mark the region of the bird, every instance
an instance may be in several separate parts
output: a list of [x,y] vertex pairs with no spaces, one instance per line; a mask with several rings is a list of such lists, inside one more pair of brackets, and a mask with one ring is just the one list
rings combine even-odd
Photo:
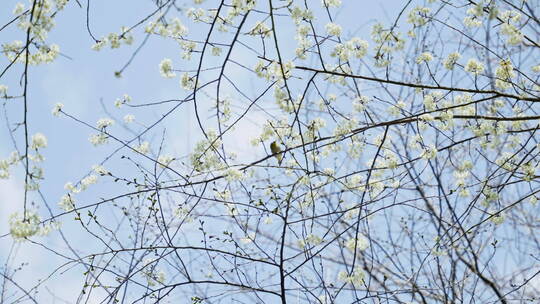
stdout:
[[272,153],[273,154],[274,154],[278,161],[278,163],[280,166],[283,158],[282,151],[282,150],[279,145],[276,141],[273,141],[270,145],[270,149]]

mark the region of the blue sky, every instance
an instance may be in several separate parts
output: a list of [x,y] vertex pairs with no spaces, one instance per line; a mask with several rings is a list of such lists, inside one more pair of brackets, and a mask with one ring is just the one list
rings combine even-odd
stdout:
[[[115,109],[113,102],[127,92],[133,99],[133,104],[185,97],[186,93],[179,88],[178,79],[164,79],[159,75],[158,65],[162,58],[172,58],[176,68],[184,66],[178,45],[154,36],[119,79],[113,73],[122,67],[142,40],[141,31],[136,32],[133,46],[110,51],[107,47],[99,53],[90,49],[93,43],[86,30],[85,11],[71,0],[67,7],[56,19],[56,26],[50,34],[48,41],[60,45],[61,52],[68,57],[60,57],[53,64],[31,68],[29,79],[29,128],[31,134],[41,132],[47,136],[49,146],[42,152],[46,159],[43,164],[45,179],[41,184],[41,189],[47,203],[55,213],[60,211],[56,202],[65,191],[62,186],[68,181],[78,181],[91,170],[92,165],[99,163],[118,144],[114,143],[106,147],[93,147],[88,140],[91,130],[65,117],[53,117],[50,112],[55,103],[63,102],[65,111],[93,125],[97,119],[109,116],[103,108],[101,102],[115,120],[120,121],[125,114],[132,113],[142,124],[148,124],[157,119],[171,106]],[[118,32],[121,26],[132,26],[154,9],[151,1],[125,1],[91,1],[91,12],[90,25],[94,34],[100,37],[112,32]],[[394,0],[362,1],[344,0],[344,8],[336,13],[337,20],[349,20],[351,24],[341,23],[345,33],[368,39],[371,24],[376,20],[386,22],[394,19],[404,1]],[[191,104],[186,104],[182,110],[167,118],[162,128],[152,131],[146,139],[158,143],[164,127],[171,139],[166,148],[168,153],[185,157],[201,134],[196,126]],[[35,244],[15,244],[17,256],[13,265],[23,261],[31,261],[18,275],[19,282],[26,281],[27,286],[34,286],[35,280],[49,273],[51,265],[61,261]],[[9,180],[0,180],[0,236],[8,232],[7,218],[11,213],[22,209],[23,172],[20,166]],[[261,117],[252,116],[238,127],[231,144],[237,147],[240,157],[254,157],[263,155],[264,151],[259,148],[252,148],[247,144],[252,136],[258,135]],[[65,299],[72,299],[80,284],[80,278],[69,272],[56,278],[46,287]],[[8,95],[21,95],[22,89],[18,83],[22,70],[20,65],[10,70],[0,81],[9,86]],[[0,119],[0,158],[6,158],[14,149],[2,115]],[[12,124],[20,119],[22,114],[22,103],[20,99],[6,101],[9,119]],[[15,27],[0,32],[0,43],[23,39],[23,33]],[[63,229],[76,246],[85,246],[85,236],[72,233],[75,227],[66,220]],[[81,200],[101,197],[99,191],[115,191],[113,185],[102,184],[81,196]],[[230,66],[229,73],[242,83],[249,84],[251,75],[236,66]],[[11,10],[17,1],[3,0],[0,15],[3,24],[12,17]],[[0,237],[0,260],[5,261],[12,244],[12,239]],[[56,234],[39,240],[53,246],[64,247]],[[131,134],[118,124],[113,127],[113,132],[124,139],[131,138]],[[40,213],[47,214],[43,201],[33,195],[32,199],[39,208]],[[107,168],[122,170],[127,167],[113,161]],[[18,131],[14,134],[20,148],[23,141],[22,133]],[[189,31],[199,38],[202,30],[191,27]],[[44,303],[49,303],[47,292],[40,292]],[[6,58],[0,57],[0,67],[7,65]],[[292,33],[294,28],[284,28],[285,36],[287,31]],[[242,54],[238,53],[233,55],[241,61]],[[283,47],[294,49],[292,44]]]

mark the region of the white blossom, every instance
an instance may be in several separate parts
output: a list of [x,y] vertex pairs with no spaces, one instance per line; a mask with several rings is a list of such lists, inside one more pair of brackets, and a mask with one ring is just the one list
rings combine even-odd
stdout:
[[81,180],[81,190],[85,190],[91,185],[97,183],[98,179],[97,175],[91,174]]
[[484,66],[482,63],[475,59],[471,58],[472,59],[469,59],[465,67],[465,71],[466,71],[474,75],[478,75],[482,73],[484,70]]
[[36,150],[40,148],[44,148],[47,147],[47,138],[41,133],[37,133],[33,135],[32,138],[31,148]]
[[332,7],[338,7],[342,5],[341,0],[323,0],[321,1],[323,6]]
[[256,36],[260,36],[263,38],[267,37],[271,32],[270,28],[263,22],[258,21],[253,27],[249,32],[248,30],[248,35]]
[[507,89],[511,87],[511,82],[513,77],[515,77],[515,73],[512,64],[509,60],[500,60],[499,65],[496,70],[495,75],[496,76],[495,85],[498,88],[503,90]]
[[359,233],[357,238],[352,238],[347,241],[345,245],[346,248],[352,251],[354,251],[355,247],[355,245],[357,250],[362,251],[366,250],[369,246],[369,242],[367,238],[363,235]]
[[71,195],[70,194],[66,194],[62,196],[58,204],[60,208],[67,212],[71,211],[75,208],[74,201]]
[[428,14],[430,13],[430,8],[426,7],[417,6],[417,7],[410,11],[408,15],[407,22],[417,27],[425,25],[428,22],[429,18]]
[[113,125],[115,121],[109,118],[100,118],[96,123],[96,128],[100,130]]
[[165,58],[160,62],[159,67],[161,76],[165,77],[166,78],[172,78],[176,77],[176,73],[173,72],[172,67],[172,60],[167,58]]
[[416,62],[419,64],[426,62],[426,63],[433,60],[433,55],[429,52],[423,52],[417,57]]
[[168,155],[160,155],[158,158],[158,162],[160,167],[164,168],[168,166],[174,159],[174,158]]
[[336,36],[340,36],[341,34],[342,29],[341,26],[335,23],[327,23],[325,27],[326,31],[329,35]]
[[150,151],[150,146],[149,142],[145,141],[140,144],[136,146],[135,147],[134,149],[138,152],[142,154],[148,154]]
[[56,103],[53,108],[51,112],[53,116],[59,116],[62,109],[64,105],[61,103]]
[[89,137],[89,140],[94,146],[103,145],[107,143],[108,143],[109,136],[107,134],[103,133],[97,133],[99,134],[94,134]]
[[345,271],[341,271],[338,275],[338,279],[341,281],[352,284],[359,285],[363,284],[364,282],[365,274],[361,267],[360,266],[356,266],[354,270],[350,275]]
[[52,228],[54,228],[52,224],[46,225],[41,225],[41,219],[35,210],[27,210],[25,216],[16,212],[10,215],[9,219],[10,233],[13,238],[18,241],[21,241],[29,237],[36,235],[44,235],[51,231]]
[[427,146],[429,147],[425,147],[421,155],[422,158],[427,160],[434,159],[437,155],[437,151],[438,151],[435,146]]
[[241,180],[244,178],[244,173],[236,168],[231,168],[233,167],[229,168],[225,171],[225,179],[230,182]]
[[454,53],[450,53],[443,63],[444,67],[449,70],[453,70],[454,67],[458,60],[460,59],[461,55],[457,52],[452,52]]
[[92,165],[92,170],[97,174],[101,175],[105,175],[109,174],[109,172],[104,166],[100,165],[94,165],[93,167]]
[[194,79],[190,77],[188,73],[183,73],[180,81],[181,87],[186,90],[190,90],[194,89],[195,85],[195,83]]
[[222,51],[223,50],[219,47],[215,46],[213,48],[212,46],[212,50],[211,52],[213,56],[220,56]]

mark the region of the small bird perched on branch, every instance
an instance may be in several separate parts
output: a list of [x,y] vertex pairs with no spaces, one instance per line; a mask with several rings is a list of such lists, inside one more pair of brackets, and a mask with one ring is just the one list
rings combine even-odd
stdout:
[[280,166],[283,158],[282,151],[282,150],[279,145],[276,141],[273,141],[270,145],[270,149],[272,153],[273,154],[274,154],[278,161],[278,163]]

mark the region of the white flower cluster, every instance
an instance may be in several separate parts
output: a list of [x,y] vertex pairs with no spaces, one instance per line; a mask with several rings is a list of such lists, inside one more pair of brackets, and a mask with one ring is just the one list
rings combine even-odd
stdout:
[[338,57],[342,61],[348,61],[351,56],[353,56],[358,59],[363,58],[367,53],[369,46],[368,42],[356,37],[344,43],[340,43],[336,44],[331,54],[332,57]]
[[536,176],[536,172],[538,168],[538,164],[536,165],[530,162],[528,162],[526,163],[521,165],[520,168],[522,172],[523,176],[524,177],[522,177],[524,181],[532,181]]
[[385,29],[382,24],[378,23],[373,26],[371,34],[371,39],[375,42],[374,49],[377,53],[375,55],[375,65],[378,67],[384,67],[388,66],[393,58],[393,53],[403,49],[405,45],[405,41],[401,38],[401,34],[392,30]]
[[314,16],[312,12],[308,9],[304,9],[298,6],[294,6],[291,10],[290,8],[291,17],[295,24],[297,25],[301,23],[301,21],[305,21],[308,22],[314,19]]
[[342,137],[347,135],[353,130],[358,127],[358,120],[355,118],[351,118],[349,119],[345,119],[338,123],[335,128],[334,131],[334,136],[338,137]]
[[23,3],[17,3],[13,11],[14,15],[18,16],[18,27],[25,32],[29,30],[32,40],[37,40],[44,43],[49,33],[55,25],[54,17],[57,12],[58,11],[63,9],[65,5],[65,0],[55,0],[56,10],[53,8],[52,1],[48,0],[44,0],[35,3],[34,10],[40,13],[38,14],[33,14],[32,19],[30,16],[29,10],[26,10]]
[[190,154],[190,160],[193,167],[196,171],[201,172],[209,170],[218,169],[223,169],[224,165],[225,165],[220,157],[217,152],[222,143],[217,134],[215,130],[211,129],[207,131],[208,138],[198,142],[195,147],[192,154]]
[[444,60],[443,65],[446,69],[451,70],[453,70],[454,67],[457,62],[461,57],[460,53],[456,52],[452,52],[454,53],[450,53],[446,59]]
[[107,134],[103,133],[97,133],[99,134],[94,134],[89,137],[89,141],[95,146],[107,144],[108,142],[109,137]]
[[22,241],[32,236],[37,235],[46,235],[54,229],[58,229],[57,223],[41,224],[41,219],[35,210],[27,210],[25,216],[16,212],[10,215],[9,219],[10,233],[13,238],[18,241]]
[[185,90],[193,90],[195,87],[195,76],[192,77],[191,78],[187,72],[185,73],[183,73],[181,77],[180,82],[181,87]]
[[427,111],[433,111],[437,108],[436,104],[441,101],[443,97],[443,93],[438,91],[434,91],[436,92],[432,92],[425,95],[423,101],[424,106]]
[[47,138],[41,133],[37,133],[32,136],[31,148],[35,150],[39,150],[38,149],[47,147]]
[[163,168],[168,167],[174,159],[172,156],[166,155],[160,155],[157,160],[159,164],[160,167]]
[[471,176],[470,172],[473,166],[472,162],[469,160],[464,160],[453,173],[454,177],[456,180],[456,187],[460,189],[459,193],[458,191],[459,196],[465,197],[469,195],[469,191],[466,187],[466,180]]
[[157,269],[155,261],[156,260],[148,259],[144,261],[145,267],[144,265],[144,269],[142,272],[143,276],[147,279],[148,286],[155,286],[159,284],[164,284],[166,279],[166,275],[164,271],[159,269]]
[[75,209],[75,202],[70,193],[63,195],[58,203],[59,207],[63,210],[67,212],[71,211]]
[[274,61],[269,63],[265,61],[260,60],[254,69],[258,77],[263,78],[269,81],[283,80],[283,78],[287,79],[291,77],[294,66],[294,62],[290,61],[283,63],[283,68],[278,62]]
[[[39,150],[47,147],[48,143],[47,138],[41,133],[37,133],[32,136],[30,145],[29,146],[30,149],[34,150],[35,154],[28,154],[27,157],[34,163],[31,168],[29,168],[28,176],[30,179],[24,187],[29,191],[34,191],[39,189],[39,185],[37,180],[43,179],[43,169],[36,165],[44,160],[42,153],[41,155]],[[17,153],[12,153],[11,158],[7,161],[2,161],[0,167],[0,172],[3,178],[8,178],[9,176],[8,168],[9,166],[17,163],[20,158]]]
[[[352,72],[351,68],[349,65],[339,64],[334,65],[332,64],[325,64],[325,68],[327,72],[328,71],[336,73],[348,75],[353,73]],[[346,81],[346,77],[343,75],[337,75],[332,74],[324,76],[324,80],[326,81],[333,84],[338,84],[342,86],[346,86],[347,85]]]
[[106,36],[103,37],[96,41],[94,45],[90,48],[95,51],[99,51],[108,44],[112,50],[113,49],[120,48],[121,44],[130,45],[133,43],[134,38],[130,33],[128,27],[121,27],[121,34],[119,35],[116,33],[110,33]]
[[222,52],[222,49],[219,47],[216,46],[212,47],[212,48],[211,52],[213,56],[220,56]]
[[230,182],[243,180],[244,178],[245,177],[243,172],[236,168],[233,168],[231,167],[225,170],[225,179]]
[[90,144],[91,142],[94,146],[103,145],[107,143],[108,143],[109,136],[105,133],[107,127],[114,125],[114,120],[113,120],[109,118],[100,118],[96,123],[96,128],[100,130],[100,133],[94,134],[92,134],[89,138]]
[[103,176],[106,175],[108,175],[110,173],[106,168],[101,165],[94,165],[93,167],[92,165],[92,170],[96,173]]
[[180,42],[180,45],[183,51],[184,51],[182,54],[182,59],[189,60],[191,60],[193,52],[194,52],[197,45],[195,42],[191,41],[186,41],[184,40]]
[[143,142],[139,144],[134,147],[134,150],[142,154],[148,154],[150,151],[150,146],[149,142],[145,141],[143,141]]
[[515,74],[513,66],[509,59],[505,60],[500,61],[495,73],[496,78],[495,82],[495,86],[500,89],[505,90],[511,87],[512,85],[511,81],[514,76],[515,78]]
[[[354,159],[358,159],[361,155],[365,148],[365,141],[360,137],[356,135],[351,137],[350,136],[350,140],[348,144],[348,148],[347,153],[350,157]],[[340,147],[337,144],[336,147]]]
[[360,174],[352,174],[354,175],[348,177],[345,182],[345,190],[355,190],[364,191],[365,189],[365,178]]
[[437,149],[435,146],[431,145],[430,146],[426,146],[421,153],[420,157],[421,157],[424,159],[429,160],[434,159],[437,155],[438,150]]
[[480,62],[477,60],[473,58],[470,58],[465,66],[465,71],[477,76],[483,72],[484,70],[484,65]]
[[411,10],[408,15],[407,22],[411,24],[416,27],[419,27],[425,25],[428,21],[430,17],[429,15],[430,11],[431,10],[427,7],[417,6],[417,7]]
[[191,216],[190,215],[190,208],[183,206],[185,207],[180,207],[176,208],[173,210],[173,214],[176,218],[180,218],[183,221],[187,223],[189,223],[193,222],[194,218]]
[[296,56],[300,59],[306,59],[308,50],[312,47],[312,43],[308,37],[309,34],[311,30],[310,26],[306,24],[296,24],[296,31],[295,40],[297,40],[298,44],[298,45],[295,51]]
[[494,213],[490,219],[490,221],[496,225],[501,225],[505,220],[505,216],[503,212],[496,212],[498,213]]
[[399,161],[396,153],[388,149],[385,149],[383,155],[377,159],[376,166],[378,168],[382,168],[395,169],[398,165]]
[[216,99],[213,109],[217,111],[219,110],[220,120],[223,122],[227,122],[231,117],[232,112],[231,111],[231,99],[229,98],[222,98],[218,100]]
[[322,5],[326,7],[337,7],[341,6],[342,3],[341,0],[322,0]]
[[214,192],[213,192],[216,199],[224,201],[228,201],[231,200],[231,192],[228,190],[220,191],[214,190]]
[[345,271],[341,271],[338,275],[338,279],[344,282],[356,285],[360,285],[364,284],[365,273],[364,272],[360,266],[356,266],[354,270],[350,275]]
[[287,118],[283,118],[278,120],[270,120],[266,121],[263,125],[263,130],[259,136],[252,139],[251,143],[254,147],[262,143],[262,142],[275,140],[276,141],[281,142],[284,140],[283,144],[286,146],[294,146],[300,139],[300,135],[295,131],[291,129],[289,124]]
[[17,151],[13,151],[8,159],[0,159],[0,179],[8,179],[10,176],[9,170],[10,166],[14,166],[14,165],[18,164],[21,158],[18,152]]
[[357,112],[361,112],[365,111],[366,107],[366,106],[371,100],[372,99],[367,96],[361,95],[360,96],[356,96],[352,101],[353,111]]
[[122,98],[117,98],[114,103],[115,107],[119,108],[123,105],[131,102],[132,98],[128,94],[124,94]]
[[96,123],[96,128],[101,130],[113,125],[115,121],[109,118],[100,118]]
[[[53,62],[57,57],[59,53],[59,46],[55,44],[48,45],[50,46],[44,45],[39,46],[35,52],[30,52],[28,58],[28,64],[33,65],[45,64]],[[9,43],[2,44],[2,51],[9,61],[13,62],[26,63],[26,56],[19,56],[24,50],[24,45],[22,41],[17,40]]]
[[432,61],[433,59],[433,55],[429,52],[423,52],[417,57],[416,62],[416,63],[420,64],[426,62],[426,63]]
[[209,14],[208,16],[206,10],[202,8],[194,8],[192,7],[187,10],[186,14],[188,18],[189,18],[195,22],[211,22]]
[[467,93],[466,93],[455,96],[453,103],[455,105],[463,105],[456,109],[456,112],[460,114],[466,115],[470,115],[474,114],[475,110],[475,107],[473,103],[473,99],[471,95]]
[[298,240],[298,244],[300,248],[311,247],[321,244],[323,240],[322,241],[321,237],[315,234],[312,233],[308,235],[303,239]]
[[71,211],[75,209],[75,200],[74,195],[80,193],[88,189],[88,187],[98,182],[98,175],[103,176],[111,174],[106,168],[101,165],[92,165],[92,171],[96,174],[90,174],[83,178],[80,182],[78,187],[74,186],[72,182],[68,182],[64,185],[64,189],[70,192],[63,195],[60,199],[58,203],[59,207],[63,210],[67,212]]
[[511,10],[500,12],[499,17],[503,22],[500,27],[500,33],[507,38],[506,42],[510,45],[517,45],[522,42],[524,37],[522,33],[519,28],[519,23],[521,19],[521,15],[519,12]]
[[387,110],[390,115],[395,116],[399,116],[405,109],[407,105],[404,100],[398,100],[396,104],[395,105],[391,105]]
[[498,192],[489,187],[485,187],[482,192],[484,198],[481,202],[482,205],[486,207],[490,205],[491,203],[495,202],[499,199],[499,195]]
[[160,62],[159,67],[160,73],[162,77],[167,78],[172,78],[176,77],[176,73],[173,71],[172,64],[172,60],[168,58],[165,58]]
[[354,251],[355,248],[360,251],[363,251],[369,248],[369,241],[364,235],[359,233],[357,238],[351,238],[345,243],[345,247],[351,251]]
[[265,23],[260,21],[257,21],[253,28],[246,34],[254,36],[259,36],[262,38],[264,38],[270,35],[271,31]]
[[250,10],[254,8],[256,4],[256,0],[232,0],[231,2],[231,6],[228,12],[228,19],[231,20],[233,18],[246,13]]
[[62,103],[56,103],[51,111],[51,114],[55,116],[59,116],[61,111],[64,106]]
[[149,33],[156,34],[161,36],[168,37],[179,38],[188,34],[188,28],[183,24],[179,18],[175,17],[167,24],[160,22],[150,22],[146,27],[144,32]]
[[308,122],[307,127],[308,125],[308,129],[306,133],[304,134],[305,140],[309,141],[313,141],[317,138],[317,134],[321,131],[320,130],[326,126],[326,120],[320,117],[316,117]]
[[286,90],[285,89],[278,86],[274,86],[274,98],[275,102],[281,110],[282,110],[287,113],[291,113],[295,112],[299,105],[299,104],[300,103],[290,99],[288,94]]
[[325,26],[326,31],[328,35],[333,36],[340,36],[342,31],[342,30],[341,26],[335,23],[327,23]]
[[96,184],[98,180],[98,176],[93,174],[90,174],[82,179],[80,185],[81,183],[81,188],[80,186],[81,191],[83,191],[87,189],[90,185],[95,184]]
[[480,27],[482,24],[482,20],[484,13],[483,8],[484,10],[484,6],[483,2],[485,1],[478,1],[477,3],[467,10],[467,15],[463,20],[463,22],[465,26],[470,28],[475,27]]

